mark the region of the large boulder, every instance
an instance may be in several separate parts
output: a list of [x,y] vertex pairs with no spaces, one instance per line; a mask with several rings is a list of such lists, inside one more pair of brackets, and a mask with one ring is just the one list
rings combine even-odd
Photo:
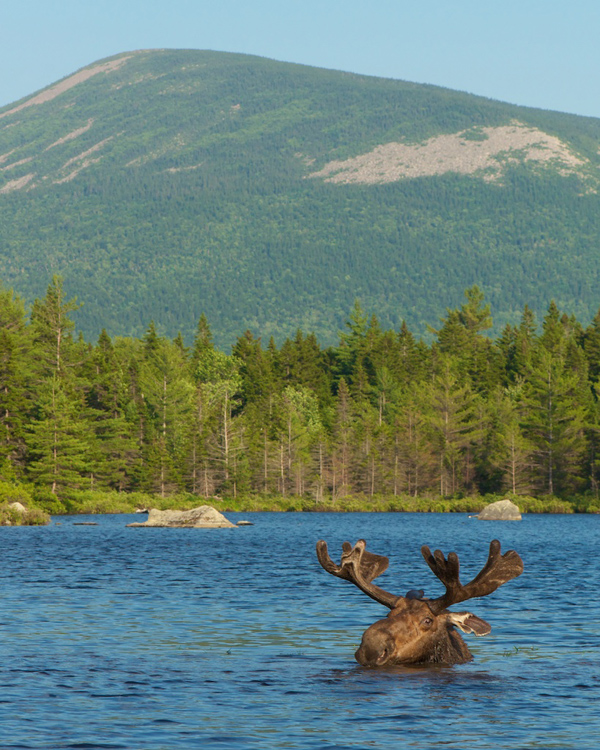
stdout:
[[184,511],[172,510],[163,510],[153,509],[149,510],[147,522],[141,523],[133,523],[127,525],[131,527],[158,527],[181,528],[234,528],[235,524],[232,523],[227,519],[221,513],[211,506],[204,505],[193,509]]
[[487,505],[476,517],[480,520],[520,521],[522,518],[520,510],[517,505],[508,499],[504,499]]
[[16,511],[16,512],[23,513],[27,513],[27,508],[21,503],[17,501],[11,503],[9,503],[9,507]]

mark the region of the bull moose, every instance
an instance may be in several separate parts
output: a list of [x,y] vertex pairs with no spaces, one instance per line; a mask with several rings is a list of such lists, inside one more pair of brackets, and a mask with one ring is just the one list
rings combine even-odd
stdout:
[[335,564],[329,556],[326,541],[317,541],[317,556],[322,567],[331,574],[349,581],[374,600],[386,606],[391,610],[387,617],[374,623],[364,633],[355,657],[359,664],[369,667],[389,665],[431,664],[450,665],[468,662],[473,658],[464,640],[456,630],[481,636],[489,634],[492,626],[471,612],[449,612],[447,607],[473,598],[486,596],[523,572],[523,563],[518,553],[511,549],[501,556],[501,546],[498,540],[491,541],[487,563],[470,583],[462,585],[459,578],[459,558],[453,551],[446,558],[439,549],[432,554],[428,546],[422,546],[421,552],[430,569],[445,586],[447,592],[435,599],[425,599],[423,590],[411,590],[404,596],[396,596],[371,583],[388,568],[388,558],[366,551],[366,541],[361,539],[353,547],[346,541],[342,546],[341,565]]

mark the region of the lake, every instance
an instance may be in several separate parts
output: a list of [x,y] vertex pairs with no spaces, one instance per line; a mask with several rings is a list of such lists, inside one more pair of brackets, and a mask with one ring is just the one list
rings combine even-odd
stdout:
[[[600,516],[527,515],[522,522],[481,522],[461,514],[230,513],[230,520],[247,519],[255,525],[229,530],[126,528],[126,524],[141,517],[120,515],[55,517],[50,527],[0,527],[2,558],[0,577],[0,749],[123,748],[127,750],[176,750],[183,748],[340,750],[393,748],[485,750],[538,748],[596,750],[600,741],[600,627],[599,566]],[[339,563],[342,541],[366,537],[368,550],[390,557],[390,569],[376,582],[394,594],[424,587],[426,596],[439,596],[444,589],[420,556],[421,544],[460,554],[463,583],[471,579],[485,563],[491,538],[499,538],[503,549],[515,548],[525,562],[525,573],[488,597],[455,607],[472,611],[492,624],[492,633],[484,638],[464,636],[475,658],[470,664],[446,668],[364,669],[352,658],[364,629],[388,612],[350,584],[325,573],[317,563],[314,548],[319,537],[328,541],[331,557]]]

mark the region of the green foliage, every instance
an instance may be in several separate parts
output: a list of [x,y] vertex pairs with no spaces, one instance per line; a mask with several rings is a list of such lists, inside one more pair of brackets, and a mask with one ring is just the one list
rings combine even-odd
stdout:
[[48,514],[57,515],[68,513],[68,506],[57,497],[50,489],[45,486],[33,486],[32,493],[35,504]]
[[[231,356],[214,347],[206,318],[201,318],[193,348],[188,349],[179,336],[169,341],[152,322],[142,339],[114,339],[103,330],[95,346],[72,338],[69,303],[56,301],[60,280],[54,279],[45,298],[34,303],[35,313],[27,323],[22,309],[5,305],[0,333],[6,343],[13,333],[25,344],[13,360],[8,344],[4,386],[0,391],[0,413],[6,416],[0,467],[0,503],[17,500],[48,513],[132,512],[141,508],[190,508],[206,502],[235,510],[359,510],[476,513],[491,498],[511,492],[524,512],[595,512],[599,506],[600,409],[591,333],[551,303],[540,333],[524,312],[522,324],[493,341],[481,332],[490,325],[491,311],[477,287],[466,290],[467,304],[450,310],[431,346],[416,340],[404,323],[399,332],[384,329],[356,303],[338,346],[321,349],[316,337],[298,332],[278,348],[272,339],[266,348],[249,331],[239,337]],[[59,323],[47,312],[61,310]]]
[[[0,525],[47,525],[50,520],[49,515],[34,501],[34,495],[30,488],[20,483],[0,481]],[[24,511],[10,506],[17,502],[26,509]]]
[[15,483],[3,481],[0,481],[0,505],[9,504],[14,502],[18,502],[25,506],[29,505],[33,501],[31,490],[30,488],[20,483]]
[[7,505],[0,505],[0,526],[28,526],[47,525],[50,521],[50,516],[40,508],[29,508],[25,512],[17,510]]
[[573,513],[577,507],[574,503],[551,495],[547,495],[539,497],[521,496],[512,498],[515,503],[516,502],[523,513]]
[[[150,320],[159,321],[156,333],[192,342],[201,313],[213,322],[215,343],[225,351],[246,328],[265,339],[293,339],[298,328],[315,333],[324,345],[335,345],[346,312],[357,298],[365,310],[373,311],[384,328],[398,329],[404,319],[419,336],[476,282],[486,292],[495,311],[496,331],[517,323],[525,302],[540,316],[554,297],[561,308],[588,324],[597,309],[598,268],[596,255],[600,231],[598,180],[600,120],[509,105],[441,88],[324,70],[229,53],[160,50],[136,52],[112,72],[94,76],[48,101],[4,116],[0,152],[7,157],[0,175],[0,191],[24,179],[26,188],[0,192],[1,264],[4,280],[30,302],[43,293],[51,268],[64,278],[64,303],[75,292],[85,295],[85,306],[73,311],[73,323],[92,339],[104,328],[112,336],[141,336]],[[484,140],[486,127],[508,125],[516,120],[560,138],[577,155],[589,161],[581,174],[563,175],[554,164],[539,169],[526,162],[513,165],[499,182],[454,173],[380,185],[332,184],[306,177],[331,160],[353,157],[389,142],[421,143],[434,136],[463,131],[467,140]],[[486,323],[485,309],[473,297],[460,315],[475,313],[475,328]]]

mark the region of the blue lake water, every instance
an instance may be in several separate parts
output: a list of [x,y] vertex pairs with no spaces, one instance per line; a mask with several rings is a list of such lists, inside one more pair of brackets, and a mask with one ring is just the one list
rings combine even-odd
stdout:
[[[231,530],[144,529],[125,528],[136,516],[55,517],[51,526],[39,528],[0,528],[0,749],[124,748],[128,750],[176,750],[183,748],[344,750],[389,748],[524,749],[529,748],[594,750],[600,746],[600,622],[599,569],[600,516],[525,516],[521,523],[480,522],[461,514],[227,514],[233,520],[250,519],[255,525]],[[331,555],[338,562],[342,541],[366,537],[368,550],[390,556],[390,568],[377,582],[393,594],[424,587],[427,596],[441,595],[442,587],[421,558],[420,545],[459,553],[463,581],[469,580],[485,563],[490,539],[500,538],[503,549],[516,548],[525,562],[525,573],[486,598],[469,602],[468,608],[492,624],[492,634],[484,638],[465,637],[475,657],[473,663],[447,668],[365,670],[352,659],[364,628],[388,612],[348,583],[330,576],[319,567],[314,550],[316,539],[327,539]],[[96,526],[75,525],[83,521],[98,522]]]

